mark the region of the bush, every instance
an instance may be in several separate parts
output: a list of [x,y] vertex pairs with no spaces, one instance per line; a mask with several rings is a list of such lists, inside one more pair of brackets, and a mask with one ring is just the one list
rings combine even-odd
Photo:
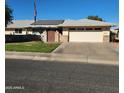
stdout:
[[5,41],[6,43],[17,42],[22,42],[35,41],[41,41],[41,36],[39,35],[5,35]]

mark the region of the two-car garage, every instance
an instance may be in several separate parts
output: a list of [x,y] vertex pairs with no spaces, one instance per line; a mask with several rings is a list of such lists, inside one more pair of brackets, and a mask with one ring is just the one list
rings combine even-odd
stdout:
[[103,32],[101,31],[69,31],[69,42],[103,42]]
[[64,39],[65,40],[66,38],[67,37],[68,37],[66,41],[69,42],[109,42],[110,40],[110,29],[113,25],[114,27],[114,24],[106,22],[94,20],[86,19],[81,19],[79,20],[65,20],[64,23],[59,25],[59,28],[60,26],[63,30],[62,36],[65,37]]

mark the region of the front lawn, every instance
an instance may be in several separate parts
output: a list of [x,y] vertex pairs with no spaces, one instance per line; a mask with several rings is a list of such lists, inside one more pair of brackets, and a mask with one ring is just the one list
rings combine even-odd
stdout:
[[35,52],[50,53],[51,52],[59,46],[61,44],[55,43],[45,43],[38,41],[36,42],[30,42],[16,43],[6,43],[5,45],[5,49],[6,51],[10,51],[25,52]]

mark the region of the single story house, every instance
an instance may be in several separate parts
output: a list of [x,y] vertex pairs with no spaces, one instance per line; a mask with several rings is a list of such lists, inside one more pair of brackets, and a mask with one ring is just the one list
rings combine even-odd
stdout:
[[[106,22],[98,21],[87,19],[83,19],[79,20],[39,20],[35,22],[31,22],[31,23],[22,27],[21,29],[25,29],[25,34],[32,34],[34,33],[38,35],[41,35],[43,41],[46,42],[109,42],[110,40],[110,28],[115,25],[114,24]],[[11,28],[11,26],[9,26],[6,28],[7,30]],[[19,27],[14,27],[17,28]]]
[[35,21],[32,20],[14,20],[12,23],[8,24],[6,28],[5,29],[5,34],[8,35],[19,35],[32,34],[31,31],[27,31],[26,27],[29,27],[30,25],[31,24]]

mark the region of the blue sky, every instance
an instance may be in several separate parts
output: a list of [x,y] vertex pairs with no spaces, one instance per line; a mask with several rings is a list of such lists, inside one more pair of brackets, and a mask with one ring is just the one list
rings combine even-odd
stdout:
[[[119,19],[119,0],[37,0],[37,19],[80,19],[85,18],[90,15],[97,15],[105,20],[109,22],[114,22],[118,23]],[[29,20],[33,20],[33,14],[34,16],[33,10],[34,0],[6,0],[6,1],[10,6],[13,10],[14,19],[19,20],[25,20],[25,19]]]

